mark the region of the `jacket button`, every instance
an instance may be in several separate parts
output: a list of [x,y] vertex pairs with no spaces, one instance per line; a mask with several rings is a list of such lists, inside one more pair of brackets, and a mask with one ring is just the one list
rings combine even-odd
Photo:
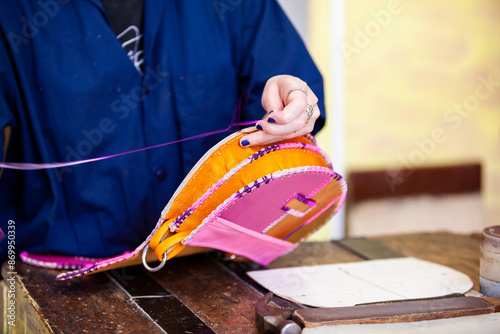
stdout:
[[161,181],[165,180],[167,175],[166,171],[162,169],[158,169],[155,174],[156,178],[160,181]]

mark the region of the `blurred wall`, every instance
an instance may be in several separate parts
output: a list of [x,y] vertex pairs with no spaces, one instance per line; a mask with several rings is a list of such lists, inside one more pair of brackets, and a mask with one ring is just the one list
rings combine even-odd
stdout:
[[373,0],[369,1],[349,0],[346,5],[346,42],[341,47],[346,56],[346,162],[348,170],[369,169],[409,169],[422,166],[443,165],[479,161],[483,167],[483,196],[487,225],[500,224],[500,40],[500,2],[493,0],[475,0],[459,1],[449,0],[423,1]]
[[[418,167],[480,162],[483,168],[482,198],[485,211],[485,225],[500,224],[500,181],[500,39],[500,0],[447,0],[425,1],[399,0],[345,0],[345,42],[332,46],[331,37],[335,24],[331,19],[331,7],[335,0],[311,0],[300,2],[293,0],[280,0],[301,34],[325,79],[327,112],[332,113],[332,55],[338,51],[344,55],[346,76],[345,85],[345,161],[347,172],[355,170],[409,170]],[[318,138],[321,147],[332,152],[332,125],[330,121]],[[328,238],[330,232],[323,230],[315,237]],[[307,3],[307,11],[302,7]]]
[[[346,13],[345,42],[338,45],[330,45],[331,26],[329,8],[334,0],[310,0],[309,20],[310,24],[309,41],[310,50],[327,80],[327,88],[331,83],[331,53],[341,51],[345,57],[346,75],[345,146],[347,171],[358,170],[412,169],[417,167],[479,162],[483,165],[482,197],[486,215],[485,225],[500,224],[500,0],[469,0],[465,1],[447,0],[425,1],[397,0],[345,0]],[[327,132],[319,137],[321,145],[327,147],[332,140]],[[327,99],[327,107],[332,103]],[[388,182],[392,182],[389,173]]]

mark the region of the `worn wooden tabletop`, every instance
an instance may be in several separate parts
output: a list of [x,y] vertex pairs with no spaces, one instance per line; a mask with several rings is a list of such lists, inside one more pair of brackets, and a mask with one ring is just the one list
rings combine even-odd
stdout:
[[[156,273],[149,273],[140,266],[121,269],[66,281],[58,281],[54,278],[62,271],[43,269],[24,264],[19,259],[16,263],[15,288],[16,298],[15,327],[8,325],[5,311],[2,320],[4,332],[67,333],[257,333],[254,316],[256,303],[266,291],[246,276],[246,271],[258,268],[252,262],[222,262],[214,252],[169,261],[164,269]],[[445,265],[465,273],[474,281],[474,289],[479,290],[479,238],[443,233],[423,233],[419,234],[379,237],[367,239],[350,239],[340,242],[305,243],[298,247],[294,252],[271,263],[270,268],[362,261],[371,258],[390,257],[392,253],[400,253]],[[2,271],[4,291],[11,289],[7,267],[3,265]]]

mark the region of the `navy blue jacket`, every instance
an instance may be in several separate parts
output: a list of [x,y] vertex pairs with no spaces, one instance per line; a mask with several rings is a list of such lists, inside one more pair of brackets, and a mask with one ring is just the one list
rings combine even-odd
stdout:
[[[259,100],[266,80],[277,74],[291,74],[306,81],[319,98],[322,118],[317,121],[317,131],[324,123],[323,85],[321,76],[301,40],[275,0],[145,0],[144,35],[145,76],[141,76],[136,70],[110,28],[107,16],[99,0],[32,0],[12,1],[0,0],[0,130],[9,125],[12,130],[5,160],[13,162],[63,162],[109,155],[163,143],[227,127],[239,97],[246,90],[250,91],[249,101],[239,121],[258,120],[265,114]],[[197,160],[226,133],[93,163],[58,169],[20,172],[5,169],[0,180],[0,226],[5,233],[8,220],[16,221],[16,251],[51,252],[89,256],[111,256],[136,247],[152,230],[169,198]],[[3,157],[5,138],[1,133],[0,152]],[[1,258],[5,258],[6,243],[4,239]]]

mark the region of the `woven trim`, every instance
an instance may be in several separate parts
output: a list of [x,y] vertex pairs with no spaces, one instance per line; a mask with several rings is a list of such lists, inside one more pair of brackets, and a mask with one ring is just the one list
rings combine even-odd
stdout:
[[103,260],[94,264],[88,266],[82,269],[64,273],[57,276],[57,280],[65,280],[81,276],[104,267],[120,262],[127,260],[135,256],[137,253],[142,251],[144,247],[148,244],[150,240],[156,231],[165,221],[161,218],[160,218],[151,234],[147,238],[144,242],[139,245],[134,251],[130,252],[126,252],[118,256],[111,258]]
[[346,199],[348,187],[346,182],[344,178],[341,175],[337,174],[337,175],[334,179],[340,183],[341,188],[342,192],[341,196],[339,200],[339,203],[335,209],[335,212],[338,212],[342,207]]
[[92,264],[89,262],[97,262],[103,260],[100,258],[93,258],[77,256],[71,257],[67,257],[67,262],[48,261],[38,260],[32,257],[32,254],[24,251],[20,253],[20,258],[23,262],[31,265],[45,268],[56,269],[79,269]]

